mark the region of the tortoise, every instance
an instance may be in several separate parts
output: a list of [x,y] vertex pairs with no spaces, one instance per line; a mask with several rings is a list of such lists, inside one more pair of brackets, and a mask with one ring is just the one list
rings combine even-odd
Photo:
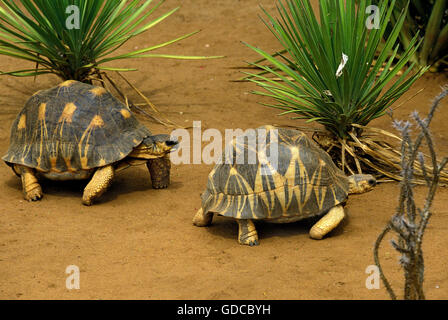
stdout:
[[152,186],[157,189],[166,188],[169,184],[170,167],[169,154],[177,142],[170,139],[169,135],[152,135],[149,129],[140,123],[128,108],[104,88],[76,81],[69,80],[53,88],[35,93],[27,102],[12,125],[10,147],[3,159],[21,179],[24,197],[27,201],[37,201],[44,197],[38,179],[42,177],[53,180],[79,180],[90,179],[84,190],[82,201],[84,205],[90,205],[108,189],[116,173],[131,166],[146,164],[151,174]]
[[[292,129],[277,128],[270,126],[264,126],[233,139],[222,159],[209,174],[206,190],[201,195],[202,205],[194,217],[193,224],[199,227],[210,226],[214,213],[235,219],[239,226],[238,240],[240,244],[253,246],[259,244],[258,236],[253,220],[262,220],[274,223],[287,223],[294,222],[307,218],[322,217],[309,231],[311,239],[321,239],[337,226],[345,216],[343,207],[349,194],[363,193],[373,189],[377,182],[372,175],[359,174],[347,176],[336,166],[329,155],[319,147],[302,132]],[[256,156],[249,162],[251,151]]]

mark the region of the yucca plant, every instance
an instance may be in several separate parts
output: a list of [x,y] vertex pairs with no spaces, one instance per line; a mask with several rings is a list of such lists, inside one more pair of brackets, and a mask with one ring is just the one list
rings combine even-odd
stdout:
[[[285,111],[282,115],[296,115],[293,119],[304,119],[309,122],[315,121],[321,124],[338,138],[348,138],[353,124],[365,126],[371,121],[385,114],[387,109],[419,78],[425,69],[408,76],[414,68],[414,64],[399,78],[394,79],[418,48],[418,40],[415,36],[411,44],[395,65],[393,69],[389,70],[398,50],[397,38],[405,16],[403,12],[399,22],[394,28],[394,32],[389,36],[379,57],[375,61],[375,54],[390,19],[395,1],[383,1],[380,8],[381,20],[379,29],[367,29],[366,22],[370,16],[365,12],[369,1],[362,1],[357,8],[354,1],[332,0],[320,0],[320,24],[318,21],[308,0],[287,0],[285,4],[280,0],[278,7],[280,19],[276,19],[264,10],[268,19],[265,23],[288,53],[275,58],[261,49],[248,45],[273,65],[275,69],[268,66],[260,67],[282,81],[274,81],[270,78],[252,74],[252,80],[266,91],[256,91],[255,94],[273,97],[277,103],[268,105]],[[385,61],[389,66],[379,73],[380,68]],[[382,91],[390,82],[395,83],[386,90]]]
[[111,71],[131,71],[136,69],[131,68],[121,69],[110,66],[109,62],[126,59],[153,57],[184,59],[203,59],[211,57],[185,56],[153,53],[154,50],[162,48],[191,36],[197,32],[190,33],[169,41],[138,50],[122,54],[115,54],[116,50],[122,46],[130,39],[139,35],[163,21],[179,9],[176,8],[148,22],[149,18],[164,0],[151,7],[152,0],[143,1],[137,0],[21,0],[0,0],[0,54],[5,55],[32,62],[35,66],[26,69],[2,72],[0,74],[25,77],[46,74],[55,74],[64,80],[72,79],[82,81],[90,81],[91,76],[102,70]]
[[[409,2],[409,7],[399,38],[404,49],[408,47],[413,37],[418,33],[423,39],[422,45],[416,53],[411,57],[411,61],[415,62],[421,66],[431,65],[431,71],[436,71],[448,67],[448,1],[444,0],[398,0],[394,11],[391,18],[393,26],[398,21],[401,10],[405,8]],[[392,29],[388,28],[385,33],[388,34]],[[379,0],[375,0],[375,3],[379,3]]]
[[394,10],[395,1],[383,0],[378,9],[378,26],[366,24],[372,17],[367,9],[373,1],[361,1],[356,6],[355,1],[333,0],[319,0],[320,22],[315,14],[309,0],[287,0],[278,2],[277,6],[279,18],[275,18],[263,9],[266,17],[263,21],[280,43],[284,52],[278,51],[275,57],[260,49],[246,44],[264,58],[269,64],[256,64],[264,73],[246,73],[248,79],[263,89],[253,93],[270,98],[276,102],[262,104],[283,110],[281,114],[323,125],[325,130],[313,129],[320,134],[313,136],[337,161],[343,170],[363,172],[369,170],[399,179],[400,152],[396,151],[381,138],[373,135],[380,132],[389,136],[397,137],[386,132],[369,128],[368,124],[373,120],[385,115],[391,107],[428,68],[417,67],[413,62],[404,72],[403,69],[417,50],[421,41],[417,35],[411,40],[409,45],[398,58],[399,47],[398,38],[406,16],[405,8],[391,31],[377,54]]

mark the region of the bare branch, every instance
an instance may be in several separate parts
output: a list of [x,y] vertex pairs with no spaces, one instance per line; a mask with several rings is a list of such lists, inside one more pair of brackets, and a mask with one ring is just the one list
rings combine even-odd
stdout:
[[[396,212],[376,241],[374,248],[374,260],[380,271],[381,278],[391,298],[396,300],[396,296],[381,268],[378,253],[380,245],[387,233],[391,231],[396,234],[397,240],[391,240],[392,247],[401,254],[399,262],[403,269],[405,278],[404,289],[404,299],[426,299],[423,289],[424,273],[424,261],[422,249],[423,236],[432,214],[431,207],[439,184],[442,171],[448,163],[447,156],[439,164],[431,135],[429,129],[429,125],[441,100],[448,95],[448,87],[434,100],[427,118],[422,120],[417,111],[413,112],[411,116],[415,121],[420,132],[413,143],[410,134],[410,122],[394,121],[394,126],[400,133],[402,137],[401,156],[401,178],[399,202]],[[426,200],[422,209],[416,207],[413,190],[414,186],[413,182],[417,163],[428,188]],[[430,154],[432,175],[428,175],[423,154],[419,150],[423,142],[427,144]]]

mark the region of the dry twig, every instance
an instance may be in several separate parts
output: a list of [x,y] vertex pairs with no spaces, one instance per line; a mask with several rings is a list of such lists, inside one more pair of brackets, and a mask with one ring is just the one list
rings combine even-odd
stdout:
[[[412,117],[420,131],[415,141],[412,141],[410,133],[411,122],[394,121],[394,126],[400,133],[402,137],[401,158],[401,186],[398,205],[395,213],[375,242],[374,251],[374,257],[375,263],[379,269],[381,278],[391,298],[396,300],[397,296],[383,272],[378,255],[379,248],[384,238],[392,230],[398,238],[391,241],[392,246],[401,254],[400,263],[403,268],[405,277],[404,292],[404,300],[425,299],[423,288],[424,274],[424,263],[422,247],[423,237],[430,218],[432,214],[431,208],[437,189],[442,178],[442,172],[448,161],[447,156],[438,162],[429,127],[430,123],[441,100],[448,95],[448,87],[443,92],[436,98],[426,119],[422,119],[417,112],[412,113]],[[415,177],[416,173],[421,174],[428,190],[423,208],[417,208],[415,203],[413,189],[416,181]],[[431,166],[425,166],[425,156],[418,150],[425,140],[430,153]]]

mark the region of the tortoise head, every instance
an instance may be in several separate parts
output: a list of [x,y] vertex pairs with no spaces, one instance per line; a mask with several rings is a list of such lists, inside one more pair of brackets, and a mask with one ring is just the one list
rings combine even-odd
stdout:
[[154,159],[163,157],[171,152],[178,145],[178,141],[171,139],[169,135],[156,135],[154,136],[150,136],[144,139],[140,146],[134,149],[130,156],[135,158],[144,159]]
[[358,194],[367,192],[373,189],[376,185],[376,179],[372,175],[364,174],[356,174],[348,177],[349,183],[349,194]]
[[169,153],[178,145],[178,141],[171,139],[169,135],[163,134],[148,137],[143,140],[142,147],[150,154],[154,156],[159,157],[163,156]]

